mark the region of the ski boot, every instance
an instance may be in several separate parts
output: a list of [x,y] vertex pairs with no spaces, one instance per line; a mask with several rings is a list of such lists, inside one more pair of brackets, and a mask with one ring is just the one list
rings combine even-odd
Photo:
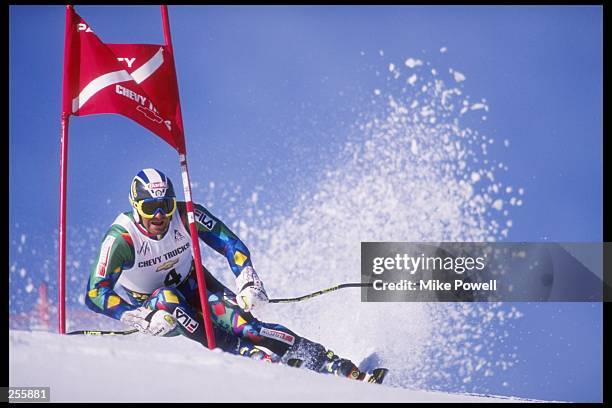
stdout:
[[276,363],[280,361],[280,357],[272,353],[270,354],[263,350],[249,343],[239,345],[239,354],[246,357],[256,360],[261,360],[268,363]]
[[323,372],[346,377],[354,380],[363,381],[371,383],[382,384],[389,370],[385,368],[376,368],[369,372],[362,371],[353,363],[350,360],[341,358],[329,349],[326,353],[327,361],[323,364],[322,372]]
[[370,383],[382,384],[385,378],[389,371],[387,368],[376,368],[369,372],[361,379]]
[[326,360],[322,367],[321,372],[350,378],[356,380],[363,380],[367,374],[361,372],[356,365],[349,360],[341,358],[329,349],[326,353]]

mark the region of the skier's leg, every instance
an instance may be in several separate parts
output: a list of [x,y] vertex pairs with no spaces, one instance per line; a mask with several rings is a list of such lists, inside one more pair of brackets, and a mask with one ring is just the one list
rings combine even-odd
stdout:
[[[271,360],[286,363],[293,359],[302,360],[302,366],[315,371],[357,378],[360,370],[349,360],[340,358],[320,344],[299,336],[283,325],[262,322],[240,308],[235,301],[235,294],[217,280],[204,267],[204,272],[213,323],[215,327],[239,337],[241,342],[239,353],[249,356],[256,348],[264,348],[273,354]],[[192,274],[180,287],[194,310],[200,310],[200,304],[196,277]]]
[[[203,268],[212,320],[214,326],[241,339],[249,341],[258,346],[264,347],[280,357],[293,345],[297,336],[284,326],[259,322],[249,313],[242,310],[235,301],[235,295],[232,291],[217,280],[207,269]],[[178,287],[194,310],[201,310],[196,277],[192,273],[187,280]]]
[[211,314],[213,322],[216,326],[243,339],[247,339],[255,345],[266,349],[280,357],[294,344],[298,336],[286,327],[278,324],[266,323],[260,321],[255,318],[249,313],[240,308],[236,302],[235,297],[224,293],[219,293],[215,294],[211,294],[208,299],[211,310]]
[[[204,325],[201,316],[187,301],[182,293],[178,289],[169,287],[158,288],[142,305],[154,310],[164,310],[171,314],[177,321],[177,328],[166,336],[183,335],[206,346],[207,344]],[[216,345],[223,350],[238,355],[240,346],[240,340],[235,336],[231,335],[224,331],[214,327]]]
[[235,297],[224,294],[213,294],[209,298],[213,321],[215,325],[238,336],[242,339],[248,339],[256,348],[263,348],[278,356],[272,360],[279,360],[284,364],[295,358],[301,361],[303,367],[319,372],[328,373],[358,379],[361,374],[357,366],[347,359],[340,358],[320,344],[298,335],[283,325],[263,322],[244,311],[236,304]]

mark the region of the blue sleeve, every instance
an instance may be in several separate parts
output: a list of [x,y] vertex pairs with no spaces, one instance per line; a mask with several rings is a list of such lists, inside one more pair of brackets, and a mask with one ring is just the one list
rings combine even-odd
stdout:
[[231,269],[235,276],[238,276],[245,267],[252,266],[250,252],[244,243],[226,225],[213,215],[202,205],[196,204],[194,210],[196,225],[199,237],[209,246],[226,258]]

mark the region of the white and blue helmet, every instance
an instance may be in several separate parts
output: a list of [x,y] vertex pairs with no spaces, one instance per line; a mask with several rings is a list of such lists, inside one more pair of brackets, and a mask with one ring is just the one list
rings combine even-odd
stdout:
[[132,180],[129,197],[130,204],[134,207],[134,215],[137,220],[139,219],[138,211],[136,211],[136,203],[140,201],[149,199],[176,198],[175,192],[171,180],[162,172],[156,169],[151,168],[147,168],[140,171]]

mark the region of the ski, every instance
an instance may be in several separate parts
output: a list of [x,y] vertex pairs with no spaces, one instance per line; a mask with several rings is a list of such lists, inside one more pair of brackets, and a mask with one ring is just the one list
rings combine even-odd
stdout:
[[70,335],[78,335],[101,336],[110,336],[129,335],[138,332],[138,329],[131,329],[123,331],[117,330],[80,330],[68,332],[65,334]]
[[362,372],[358,379],[369,383],[382,384],[389,370],[385,368],[375,368],[371,372],[365,373],[367,372]]

